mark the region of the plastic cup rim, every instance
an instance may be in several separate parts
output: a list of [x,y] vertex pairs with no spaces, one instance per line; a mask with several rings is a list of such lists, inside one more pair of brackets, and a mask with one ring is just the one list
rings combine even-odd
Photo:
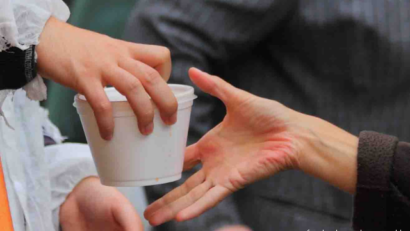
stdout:
[[[193,100],[198,97],[194,94],[194,89],[192,86],[180,84],[168,84],[171,88],[176,89],[182,89],[180,88],[186,89],[185,91],[181,92],[178,94],[174,94],[177,99],[178,103],[183,103],[187,101]],[[77,94],[74,100],[78,100],[88,102],[83,94]],[[104,90],[106,94],[110,92],[117,92],[120,94],[114,87],[105,87]],[[124,97],[124,100],[114,100],[108,99],[111,103],[122,102],[127,102],[127,100],[124,95],[120,95]],[[190,95],[192,95],[192,97],[186,98]],[[106,96],[109,98],[108,95]]]

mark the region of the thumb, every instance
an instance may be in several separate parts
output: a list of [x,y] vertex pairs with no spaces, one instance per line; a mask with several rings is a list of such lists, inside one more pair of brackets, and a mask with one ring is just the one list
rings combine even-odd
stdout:
[[223,101],[226,106],[232,103],[232,101],[238,100],[239,96],[239,89],[236,88],[222,79],[216,76],[211,75],[200,70],[196,68],[190,68],[189,75],[194,84],[198,86],[201,90],[213,96],[218,98]]
[[199,158],[199,154],[197,144],[194,144],[186,148],[184,159],[184,163],[183,170],[186,171],[191,169],[201,162],[201,161]]

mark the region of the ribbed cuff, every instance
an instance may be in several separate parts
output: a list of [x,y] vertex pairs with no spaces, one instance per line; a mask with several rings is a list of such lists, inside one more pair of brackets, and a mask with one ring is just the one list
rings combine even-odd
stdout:
[[9,89],[17,89],[21,88],[31,81],[35,78],[37,74],[35,58],[35,45],[28,47],[28,49],[24,50],[18,49],[20,48],[13,47],[5,51],[0,52],[0,90]]
[[385,230],[387,226],[387,207],[390,190],[390,182],[392,169],[392,162],[398,140],[396,137],[389,136],[373,132],[364,131],[360,133],[358,152],[358,169],[357,186],[354,205],[354,209],[353,226],[355,230],[360,230],[364,231],[371,230]]

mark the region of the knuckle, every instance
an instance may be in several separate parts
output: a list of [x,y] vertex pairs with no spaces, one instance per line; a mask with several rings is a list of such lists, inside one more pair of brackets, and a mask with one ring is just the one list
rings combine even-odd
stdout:
[[229,190],[235,191],[239,189],[243,188],[243,185],[238,179],[234,178],[230,178],[228,179],[230,184],[231,187],[233,187]]
[[84,62],[83,67],[79,68],[75,71],[78,77],[79,75],[81,78],[90,77],[92,75],[92,71],[90,67],[88,66],[91,64],[85,63]]
[[196,200],[196,193],[193,191],[191,191],[191,192],[187,194],[188,195],[184,197],[187,204],[193,204]]
[[105,47],[106,51],[110,52],[111,53],[116,52],[117,48],[116,50],[117,47],[116,44],[115,44],[111,42],[107,42],[106,44],[105,42]]
[[184,193],[184,195],[188,193],[191,187],[187,182],[185,183],[181,186],[180,185],[180,190],[183,195]]
[[187,193],[188,191],[196,186],[196,182],[191,179],[189,179],[185,182],[184,187],[185,187],[184,189],[185,191],[183,192]]
[[144,110],[138,110],[138,120],[139,120],[141,124],[147,124],[153,121],[154,115],[154,111],[152,107],[151,105],[151,107],[147,107],[141,108]]
[[105,113],[110,111],[111,110],[111,106],[110,102],[109,102],[105,100],[101,101],[98,102],[98,103],[94,105],[94,109],[96,113]]
[[112,61],[105,61],[101,63],[101,67],[107,74],[111,76],[115,76],[117,72],[118,66],[114,65],[113,65]]
[[119,47],[118,46],[117,42],[110,37],[106,35],[102,35],[105,36],[101,39],[104,39],[105,44],[105,48],[111,50],[117,50],[115,49]]
[[135,81],[131,81],[127,86],[126,92],[131,93],[136,93],[140,91],[141,87],[142,87],[140,82],[136,80]]
[[194,202],[198,199],[196,198],[200,198],[200,196],[201,196],[199,191],[194,189],[195,190],[193,190],[188,194],[189,196],[189,198],[191,202]]
[[174,201],[173,197],[168,196],[164,196],[161,200],[162,200],[164,204],[169,204],[173,202]]
[[170,48],[165,47],[161,47],[161,60],[166,61],[170,60],[171,58],[171,53],[169,49]]
[[152,122],[153,121],[154,113],[153,109],[151,108],[147,108],[141,112],[140,115],[140,116],[144,118],[144,122],[145,120],[148,124],[148,122]]
[[167,61],[171,59],[171,53],[169,48],[162,46],[155,46],[156,50],[157,50],[158,58],[159,60],[163,62]]
[[105,43],[105,47],[104,47],[110,54],[115,56],[119,56],[128,50],[124,47],[121,43],[114,39],[111,39],[113,38],[107,36],[106,42]]
[[145,74],[145,81],[147,85],[152,86],[157,84],[161,79],[161,78],[158,72],[152,69],[148,69]]
[[112,39],[111,37],[105,34],[100,34],[101,38],[106,40],[109,41]]

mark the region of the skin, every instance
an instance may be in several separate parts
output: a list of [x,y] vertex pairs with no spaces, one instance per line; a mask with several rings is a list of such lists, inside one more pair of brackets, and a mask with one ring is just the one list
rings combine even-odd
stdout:
[[[198,70],[190,69],[190,77],[204,91],[222,100],[228,109],[224,121],[208,133],[197,143],[187,148],[184,169],[189,169],[202,162],[203,168],[182,185],[151,205],[144,214],[153,226],[174,219],[182,221],[194,218],[214,206],[230,194],[251,183],[287,169],[299,169],[324,180],[350,193],[354,193],[356,182],[356,159],[358,138],[320,119],[296,112],[275,101],[260,98],[235,88],[217,77],[209,75]],[[40,38],[41,43],[37,47],[39,73],[43,76],[73,89],[86,96],[94,111],[102,138],[112,140],[114,124],[112,117],[111,105],[102,89],[110,84],[126,96],[138,119],[138,126],[142,134],[150,134],[153,129],[153,102],[158,107],[163,121],[168,124],[176,123],[177,101],[165,82],[169,79],[171,65],[169,50],[162,47],[129,43],[71,26],[52,17],[48,21]],[[85,179],[78,184],[61,207],[60,214],[60,222],[64,231],[101,230],[142,230],[141,221],[129,201],[114,188],[102,186],[97,178],[90,177]],[[242,226],[229,226],[221,230],[250,230]]]
[[80,182],[68,196],[66,200],[60,208],[60,221],[63,231],[136,231],[140,231],[144,229],[141,221],[133,206],[119,191],[112,187],[103,186],[97,177],[89,177]]
[[[138,119],[138,128],[142,134],[149,135],[153,130],[154,103],[159,110],[162,120],[169,125],[176,123],[177,102],[171,90],[166,83],[169,78],[171,70],[171,62],[169,49],[163,47],[131,43],[114,39],[110,37],[75,27],[51,17],[47,22],[40,37],[40,44],[35,48],[38,56],[37,65],[40,75],[75,90],[84,95],[93,109],[102,138],[109,140],[113,137],[114,126],[111,105],[104,91],[105,86],[112,85],[127,98]],[[60,221],[64,231],[101,230],[136,231],[143,230],[140,219],[130,202],[119,192],[115,189],[101,185],[97,178],[87,178],[77,185],[61,207],[60,214]]]
[[247,227],[239,225],[235,225],[237,226],[227,226],[217,230],[215,231],[250,231],[252,230]]
[[111,38],[110,37],[75,27],[51,17],[47,22],[40,37],[40,43],[36,48],[38,59],[37,67],[40,75],[73,89],[84,95],[94,111],[102,138],[109,140],[113,138],[114,124],[111,106],[103,88],[108,85],[112,85],[127,98],[138,119],[138,126],[142,134],[150,134],[153,130],[154,103],[158,108],[164,122],[170,125],[176,123],[177,102],[171,90],[166,83],[169,78],[171,70],[171,62],[169,49],[163,47],[131,43]]
[[356,164],[358,138],[323,120],[294,111],[275,101],[258,97],[236,88],[219,78],[192,68],[189,73],[192,81],[202,90],[220,99],[226,105],[227,113],[223,121],[209,132],[195,144],[186,149],[184,169],[190,169],[202,162],[202,168],[192,176],[183,184],[149,206],[143,215],[154,227],[170,220],[185,221],[198,216],[213,207],[230,194],[254,182],[271,176],[281,171],[289,169],[297,169],[328,182],[333,185],[350,193],[354,193],[356,184]]

